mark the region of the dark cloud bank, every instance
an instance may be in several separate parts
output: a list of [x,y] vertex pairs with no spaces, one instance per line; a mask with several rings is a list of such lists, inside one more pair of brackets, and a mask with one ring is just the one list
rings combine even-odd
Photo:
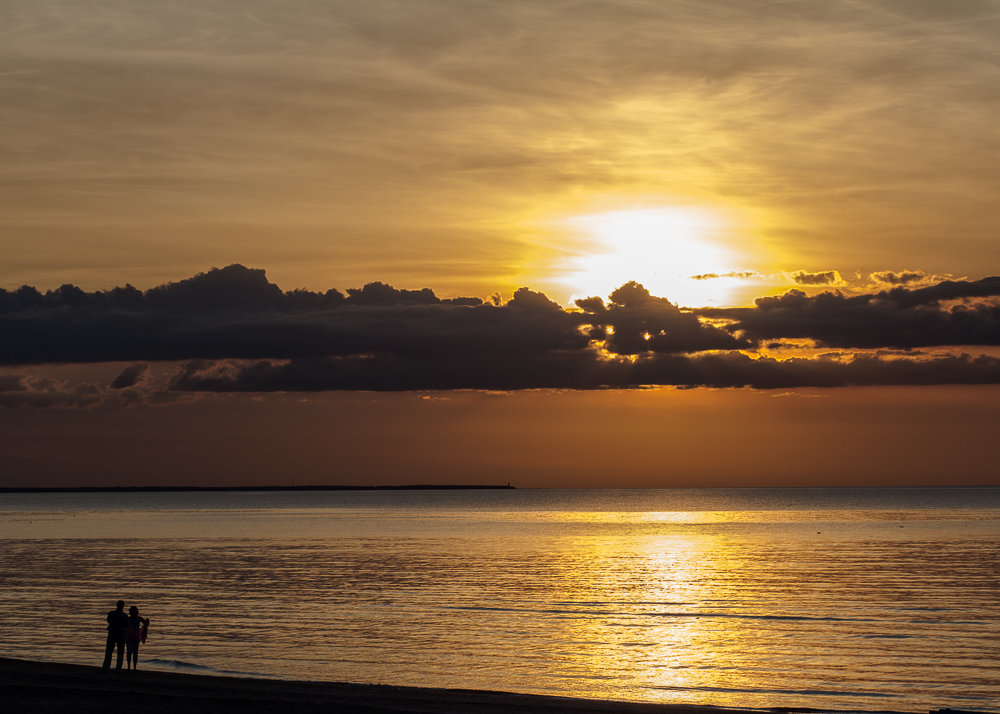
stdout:
[[[91,294],[70,285],[43,294],[30,287],[0,292],[0,362],[10,365],[53,363],[135,361],[108,386],[126,391],[143,382],[147,361],[183,361],[170,387],[182,391],[430,390],[434,389],[619,388],[655,385],[776,388],[901,384],[1000,384],[1000,361],[974,348],[1000,345],[1000,276],[974,281],[947,281],[917,289],[901,287],[862,296],[828,292],[810,296],[800,290],[757,300],[754,308],[685,310],[631,282],[608,297],[578,300],[575,309],[564,309],[542,294],[522,287],[504,304],[487,303],[476,298],[438,299],[431,290],[399,290],[379,282],[343,292],[280,291],[261,271],[234,265],[142,292],[130,286]],[[806,339],[839,352],[810,358],[775,359],[744,354],[785,339]],[[26,391],[26,379],[9,377],[0,392]],[[948,354],[927,355],[918,348],[956,347]]]

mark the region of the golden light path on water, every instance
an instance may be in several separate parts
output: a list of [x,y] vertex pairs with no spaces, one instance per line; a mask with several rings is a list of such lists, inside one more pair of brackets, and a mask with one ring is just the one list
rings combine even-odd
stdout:
[[[738,577],[739,564],[725,558],[726,548],[713,537],[672,535],[666,536],[637,535],[608,541],[588,539],[577,544],[594,560],[590,567],[580,569],[561,598],[566,604],[580,606],[593,602],[616,613],[609,620],[589,617],[567,618],[561,638],[582,643],[601,643],[580,653],[578,665],[581,670],[608,673],[608,686],[598,691],[599,697],[622,698],[622,681],[630,681],[627,698],[673,700],[676,692],[684,692],[685,701],[707,704],[720,701],[715,690],[740,689],[747,679],[742,672],[740,631],[727,626],[725,621],[703,617],[699,610],[711,602],[720,607],[731,595],[725,591],[731,578]],[[699,513],[658,513],[642,519],[646,523],[681,523],[704,522]],[[625,523],[624,514],[565,514],[571,522],[589,516],[606,523]]]

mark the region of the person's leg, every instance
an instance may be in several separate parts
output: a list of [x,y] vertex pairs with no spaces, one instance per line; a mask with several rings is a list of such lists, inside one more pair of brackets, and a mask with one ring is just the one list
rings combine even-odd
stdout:
[[123,667],[124,651],[125,647],[125,643],[124,638],[121,639],[116,642],[117,648],[117,658],[116,669],[120,671]]
[[103,664],[103,669],[109,669],[111,661],[112,653],[114,649],[116,641],[114,637],[109,633],[106,644],[106,649]]

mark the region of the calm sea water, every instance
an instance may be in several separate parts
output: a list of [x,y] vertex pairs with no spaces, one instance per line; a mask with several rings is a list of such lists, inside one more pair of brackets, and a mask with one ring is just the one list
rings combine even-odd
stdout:
[[98,665],[103,656],[104,616],[118,597],[138,606],[153,624],[139,660],[148,668],[325,680],[485,689],[629,700],[742,706],[923,711],[940,706],[1000,712],[1000,489],[774,489],[86,494],[0,494],[0,656]]

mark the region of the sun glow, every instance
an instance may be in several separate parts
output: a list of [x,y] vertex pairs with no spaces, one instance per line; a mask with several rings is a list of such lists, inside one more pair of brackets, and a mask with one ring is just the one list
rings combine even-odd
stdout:
[[705,209],[687,208],[660,208],[616,211],[573,217],[565,223],[577,236],[593,245],[593,252],[576,257],[561,280],[574,291],[574,297],[598,296],[605,297],[617,287],[631,280],[641,283],[655,295],[665,297],[682,306],[722,305],[726,302],[734,286],[733,281],[725,278],[696,280],[692,276],[709,274],[724,275],[737,269],[735,254],[721,245],[718,238],[727,226],[722,217]]

